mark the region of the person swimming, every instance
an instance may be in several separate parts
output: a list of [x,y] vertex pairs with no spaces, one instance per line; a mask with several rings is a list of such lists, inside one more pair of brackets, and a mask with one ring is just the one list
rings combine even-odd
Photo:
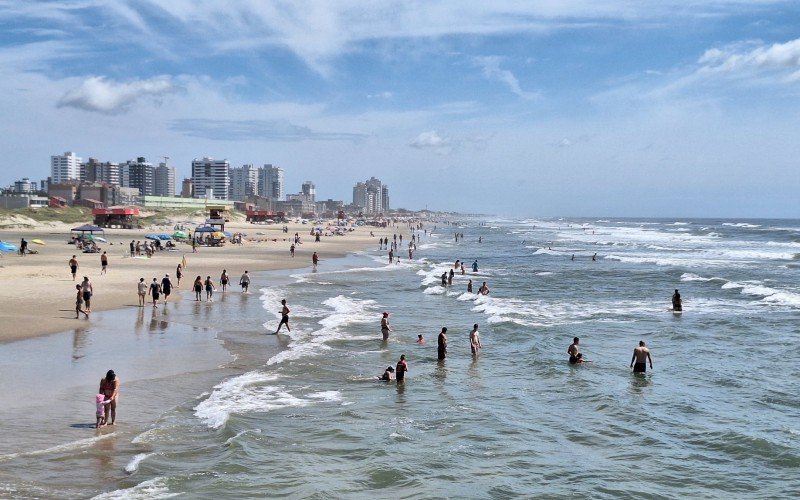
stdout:
[[379,380],[384,381],[390,381],[395,379],[395,370],[392,366],[388,366],[384,372],[379,378]]

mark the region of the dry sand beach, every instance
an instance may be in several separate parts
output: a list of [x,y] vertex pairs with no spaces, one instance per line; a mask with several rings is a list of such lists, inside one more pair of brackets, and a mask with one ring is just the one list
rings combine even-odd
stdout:
[[[104,234],[109,243],[101,244],[101,249],[107,252],[109,259],[108,273],[101,276],[100,253],[84,254],[68,243],[71,228],[81,224],[41,223],[26,219],[20,228],[0,229],[0,240],[19,245],[21,237],[31,241],[39,238],[45,245],[30,244],[29,248],[40,253],[23,257],[12,253],[1,254],[0,263],[0,300],[3,305],[0,315],[0,342],[16,340],[72,329],[84,319],[74,320],[75,285],[86,275],[93,284],[92,312],[131,307],[137,308],[136,284],[142,276],[148,284],[154,277],[160,280],[167,272],[174,279],[177,266],[185,255],[188,264],[180,287],[171,300],[184,298],[194,276],[211,276],[216,284],[223,269],[227,269],[234,290],[239,290],[238,280],[245,269],[249,272],[280,269],[310,267],[312,253],[316,251],[322,260],[336,258],[371,246],[375,238],[369,236],[371,228],[360,226],[343,236],[323,236],[318,243],[309,235],[312,225],[288,223],[288,233],[283,233],[281,225],[255,225],[243,222],[226,224],[226,231],[247,233],[243,244],[209,248],[200,246],[194,255],[190,245],[179,243],[176,251],[159,251],[151,258],[130,258],[128,245],[131,240],[144,241],[147,233],[172,233],[172,227],[152,227],[140,230],[109,229]],[[77,281],[73,282],[68,265],[71,255],[76,255],[79,263]],[[288,251],[295,231],[302,237],[293,259]]]

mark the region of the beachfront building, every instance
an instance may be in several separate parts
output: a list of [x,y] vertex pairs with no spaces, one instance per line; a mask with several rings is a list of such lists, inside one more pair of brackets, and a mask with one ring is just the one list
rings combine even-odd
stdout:
[[77,156],[74,152],[66,152],[62,155],[55,155],[51,156],[51,182],[55,184],[60,184],[80,179],[80,165],[83,159]]
[[191,178],[183,178],[180,196],[183,198],[193,198],[193,182]]
[[282,200],[284,195],[284,169],[270,164],[266,164],[258,170],[258,177],[257,194],[267,199],[275,201]]
[[97,159],[90,157],[88,161],[80,163],[80,181],[91,183],[100,182],[117,186],[121,186],[121,168],[118,163],[108,162],[99,162]]
[[24,178],[14,182],[12,192],[16,194],[30,194],[36,192],[38,189],[37,183],[32,181],[28,178]]
[[254,196],[258,195],[258,170],[252,165],[246,164],[241,167],[231,167],[230,172],[230,199],[237,201],[243,201]]
[[141,198],[141,205],[146,209],[158,208],[196,210],[200,210],[208,213],[210,207],[217,207],[221,206],[226,210],[232,210],[235,202],[226,200],[216,200],[212,202],[205,199],[199,199],[175,197],[145,196]]
[[305,181],[301,186],[301,192],[305,197],[306,201],[313,203],[315,202],[316,192],[314,183],[311,181]]
[[171,197],[176,195],[176,171],[174,167],[168,166],[165,162],[161,162],[154,172],[154,196],[160,196]]
[[192,170],[193,194],[195,198],[199,198],[223,200],[229,199],[229,174],[230,166],[228,160],[215,160],[209,157],[205,157],[201,159],[194,159],[192,162]]
[[389,209],[389,194],[388,187],[372,176],[370,179],[364,182],[358,182],[353,189],[353,205],[359,207],[364,214],[375,214],[388,213]]
[[154,195],[155,179],[155,170],[152,164],[146,161],[145,157],[138,157],[136,161],[130,160],[121,165],[121,185],[125,187],[138,189],[141,196],[147,196]]

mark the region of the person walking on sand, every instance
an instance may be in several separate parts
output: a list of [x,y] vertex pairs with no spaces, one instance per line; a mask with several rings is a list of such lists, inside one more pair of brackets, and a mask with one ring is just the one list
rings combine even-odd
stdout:
[[196,301],[200,301],[202,297],[203,284],[201,276],[198,275],[195,280],[193,284],[193,289],[195,293]]
[[177,280],[176,284],[176,288],[179,288],[182,276],[182,270],[183,272],[182,264],[178,264],[176,270],[176,280]]
[[291,331],[289,323],[289,316],[290,310],[287,305],[285,299],[281,300],[282,307],[280,311],[281,319],[277,329],[275,333],[276,335],[280,330],[285,323],[287,331]]
[[135,255],[135,240],[131,240],[130,244],[129,245],[130,253],[130,257],[134,257]]
[[81,285],[81,289],[86,307],[86,312],[91,312],[91,300],[93,293],[93,288],[92,284],[87,276],[84,276]]
[[28,243],[25,239],[26,238],[21,238],[20,246],[20,250],[19,251],[22,256],[26,256],[27,253]]
[[72,277],[73,281],[75,281],[78,268],[78,262],[76,258],[76,255],[73,255],[71,259],[70,259],[68,263]]
[[314,252],[312,256],[313,271],[314,270],[316,270],[319,259],[317,252]]
[[381,330],[383,341],[387,341],[389,337],[390,332],[394,330],[389,326],[389,319],[388,321],[389,313],[384,311],[381,321]]
[[150,283],[149,292],[152,298],[153,307],[156,308],[158,307],[158,301],[160,297],[161,291],[161,287],[156,278],[154,277],[151,284]]
[[139,307],[143,307],[145,302],[145,298],[147,294],[148,290],[148,285],[144,281],[143,276],[137,284],[137,290],[139,302]]
[[111,401],[106,407],[104,418],[106,425],[114,425],[115,423],[117,403],[119,393],[120,381],[116,376],[114,370],[108,370],[106,377],[100,380],[99,394],[103,394],[106,400],[110,400]]
[[651,370],[653,367],[649,349],[646,346],[645,342],[642,340],[634,350],[630,365],[632,369],[633,373],[646,373],[646,365],[648,361]]
[[443,360],[446,358],[447,350],[447,335],[446,337],[447,327],[443,327],[437,339],[438,350],[437,352],[438,356],[438,360]]
[[295,255],[295,246],[293,243],[290,247],[290,255],[293,259]]
[[579,337],[574,337],[573,342],[568,348],[567,352],[569,356],[569,364],[577,364],[577,357],[579,353],[579,344],[580,340]]
[[99,274],[103,275],[107,273],[108,261],[108,257],[106,252],[105,251],[101,254],[100,258],[101,264],[101,273]]
[[162,278],[161,283],[161,290],[164,296],[164,304],[166,305],[170,294],[173,287],[173,284],[170,279],[169,274],[165,274],[164,278]]
[[471,349],[471,352],[474,357],[478,357],[481,347],[482,347],[478,330],[479,329],[478,324],[474,324],[469,336],[470,345]]
[[82,312],[87,320],[89,317],[88,313],[82,308],[83,304],[83,296],[80,284],[75,284],[76,292],[76,305],[75,303],[76,318],[77,320]]
[[227,272],[224,268],[220,278],[220,282],[222,286],[222,291],[224,294],[227,290],[227,286],[229,281],[229,275],[228,277]]
[[408,371],[408,366],[405,355],[403,354],[398,362],[396,366],[395,371],[396,382],[399,383],[403,382],[405,375]]
[[242,289],[242,293],[248,293],[249,286],[250,282],[250,278],[247,270],[245,270],[243,274],[240,278],[240,282],[239,283]]
[[210,276],[207,276],[207,277],[204,283],[206,294],[206,301],[209,302],[213,301],[213,292],[215,288],[213,281]]

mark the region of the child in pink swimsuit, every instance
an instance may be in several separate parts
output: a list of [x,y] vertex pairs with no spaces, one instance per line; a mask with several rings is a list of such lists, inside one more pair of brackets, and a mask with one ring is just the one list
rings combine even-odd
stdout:
[[109,404],[112,400],[106,400],[106,396],[103,394],[96,394],[96,428],[105,425],[105,405]]

